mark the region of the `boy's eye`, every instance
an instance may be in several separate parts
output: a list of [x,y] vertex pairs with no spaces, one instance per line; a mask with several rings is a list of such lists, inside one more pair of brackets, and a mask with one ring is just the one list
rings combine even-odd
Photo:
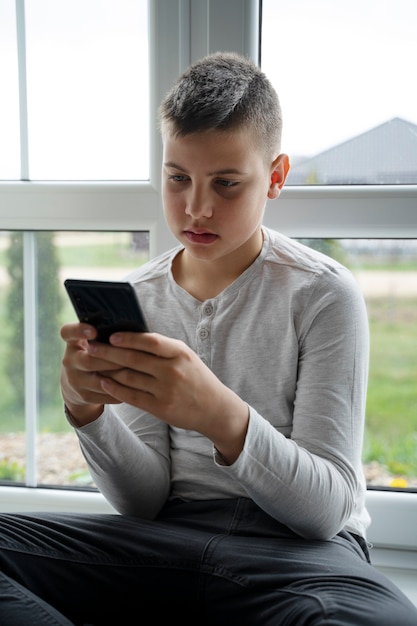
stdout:
[[224,179],[220,179],[216,182],[220,185],[226,187],[233,187],[237,185],[239,183],[236,181]]
[[188,178],[188,177],[184,175],[179,175],[179,174],[177,175],[172,175],[168,176],[168,179],[177,182],[183,182],[189,179]]

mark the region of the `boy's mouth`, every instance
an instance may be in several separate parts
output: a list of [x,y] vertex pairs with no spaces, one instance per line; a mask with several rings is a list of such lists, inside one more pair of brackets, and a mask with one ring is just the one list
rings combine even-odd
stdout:
[[184,233],[186,238],[192,243],[205,244],[209,244],[213,242],[217,239],[217,235],[213,233],[206,231],[199,231],[185,230]]

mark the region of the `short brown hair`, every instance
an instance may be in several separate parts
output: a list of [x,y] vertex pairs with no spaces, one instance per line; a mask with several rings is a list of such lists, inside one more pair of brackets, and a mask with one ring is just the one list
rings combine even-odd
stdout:
[[280,151],[282,128],[282,116],[278,95],[265,74],[250,60],[237,54],[228,52],[217,52],[205,57],[191,65],[176,81],[161,103],[159,110],[161,129],[175,135],[184,136],[188,134],[210,130],[233,130],[244,127],[254,131],[255,140],[262,143],[269,157],[274,158]]

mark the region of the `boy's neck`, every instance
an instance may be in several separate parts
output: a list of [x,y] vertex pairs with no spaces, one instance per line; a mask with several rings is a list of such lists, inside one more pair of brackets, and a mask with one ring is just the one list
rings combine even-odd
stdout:
[[173,277],[178,284],[195,298],[203,302],[208,299],[216,297],[230,285],[251,265],[258,255],[256,255],[251,259],[246,259],[246,262],[226,265],[223,258],[221,262],[205,261],[193,258],[186,250],[182,250],[175,258],[172,265]]
[[186,251],[182,251],[174,261],[172,270],[175,281],[192,296],[198,300],[203,301],[215,297],[234,281],[239,276],[228,274],[227,276],[216,268],[210,263],[200,261],[190,258]]

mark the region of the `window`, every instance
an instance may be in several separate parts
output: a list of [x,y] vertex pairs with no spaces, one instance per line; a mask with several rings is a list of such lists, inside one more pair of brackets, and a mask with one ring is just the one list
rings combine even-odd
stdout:
[[[57,232],[45,231],[27,232],[0,232],[1,277],[0,290],[0,343],[2,354],[0,362],[0,377],[2,392],[0,400],[0,480],[23,482],[32,485],[91,486],[91,479],[81,455],[77,441],[63,417],[59,380],[63,343],[58,333],[63,323],[77,319],[63,287],[65,278],[87,278],[101,280],[121,280],[133,268],[149,260],[148,232]],[[25,382],[25,364],[27,368]]]
[[368,486],[416,489],[417,485],[417,359],[415,355],[417,307],[417,245],[416,241],[417,203],[407,205],[401,217],[398,212],[407,195],[415,198],[416,190],[404,185],[417,184],[417,96],[409,78],[417,47],[411,26],[417,16],[416,3],[406,0],[397,5],[376,1],[335,3],[330,1],[281,3],[264,0],[262,28],[262,66],[281,96],[284,123],[283,150],[290,154],[292,167],[281,205],[270,206],[267,219],[279,230],[284,230],[335,257],[352,269],[364,293],[370,318],[371,351],[364,452],[363,459]]
[[[14,1],[0,0],[2,30],[5,42],[2,59],[7,80],[7,105],[14,123],[3,128],[6,145],[13,150],[14,162],[10,169],[5,158],[4,170],[0,169],[0,178],[20,178],[17,133],[18,95],[20,102],[20,121],[21,139],[28,142],[22,149],[27,152],[26,170],[21,177],[33,180],[145,180],[149,178],[149,81],[147,0],[88,0],[61,0],[57,3],[46,0],[31,0],[16,3],[17,13],[13,13]],[[13,39],[17,27],[18,43]]]
[[2,86],[2,95],[0,101],[0,179],[16,179],[20,177],[19,134],[19,111],[18,88],[18,72],[16,48],[14,2],[10,0],[0,0],[0,79]]
[[359,239],[301,239],[302,242],[336,259],[351,270],[363,293],[368,313],[371,343],[363,459],[364,470],[368,486],[417,490],[417,356],[415,348],[417,344],[417,239]]
[[[0,412],[0,480],[31,485],[88,486],[91,482],[76,442],[64,420],[59,389],[59,373],[63,346],[58,332],[62,323],[75,317],[61,283],[67,276],[121,277],[148,257],[150,248],[155,246],[155,233],[159,214],[155,189],[151,184],[150,136],[155,141],[150,122],[148,8],[146,0],[100,0],[52,3],[45,0],[0,0],[1,77],[6,88],[0,111],[0,182],[0,256],[1,260],[0,313],[2,320],[2,361],[0,372],[3,388]],[[137,205],[146,204],[138,218]]]
[[[273,19],[267,12],[279,6],[282,15],[288,15],[289,3],[264,0],[262,21],[259,0],[187,0],[179,2],[164,0],[148,3],[147,24],[149,60],[148,174],[119,174],[103,170],[99,173],[83,173],[77,181],[57,170],[48,181],[47,173],[35,169],[36,148],[30,144],[31,113],[20,115],[18,94],[22,89],[22,76],[18,74],[15,5],[20,12],[24,6],[27,10],[27,17],[37,10],[38,2],[34,0],[0,0],[0,77],[5,88],[0,101],[0,133],[8,142],[0,141],[0,203],[1,277],[7,276],[6,245],[11,236],[24,235],[26,258],[32,258],[37,233],[53,233],[62,246],[59,254],[65,255],[65,235],[85,233],[85,237],[102,234],[105,240],[111,233],[129,238],[133,232],[149,232],[149,255],[153,256],[169,248],[174,242],[165,225],[159,194],[159,178],[161,150],[156,123],[156,106],[179,72],[192,61],[213,50],[235,50],[259,60],[259,31],[263,28],[262,64],[264,68],[289,66],[295,43],[286,48],[280,44],[281,27],[276,28],[274,47],[269,54],[265,47],[266,29]],[[285,187],[279,200],[267,205],[265,224],[291,236],[304,239],[354,240],[371,241],[376,246],[387,240],[417,240],[417,186],[409,184],[321,185],[293,185]],[[292,72],[288,84],[277,84],[283,105],[285,133],[283,149],[310,157],[384,122],[387,116],[382,114],[352,130],[346,126],[346,116],[338,126],[339,136],[333,132],[334,144],[290,146],[291,127],[290,104],[286,102],[295,87],[309,75],[313,52],[310,48],[304,55],[305,65],[302,72]],[[25,440],[23,444],[29,466],[33,467],[37,433],[48,423],[41,410],[34,418],[33,411],[25,409]],[[321,127],[326,123],[304,123],[312,93],[308,91],[307,98],[297,100],[295,136],[311,137],[314,126]],[[411,28],[410,3],[401,0],[395,19],[404,19],[404,29]],[[27,64],[27,83],[23,79],[23,93],[27,86],[27,106],[31,106],[33,93],[28,86],[33,66]],[[25,360],[30,366],[36,353],[33,346],[26,346]],[[143,99],[146,85],[143,73],[135,72]],[[385,89],[400,93],[391,72]],[[30,37],[37,37],[36,32],[26,23],[26,53]],[[412,89],[411,70],[402,82],[405,89]],[[386,4],[378,4],[375,20],[386,13]],[[415,96],[412,90],[400,98],[404,104]],[[410,113],[399,109],[394,115],[408,119]],[[326,11],[317,5],[317,13],[323,22]],[[128,167],[136,167],[139,158],[133,155]],[[115,0],[111,4],[117,12],[123,3]],[[354,11],[352,3],[342,2],[347,11]],[[5,301],[6,293],[0,284],[0,297]],[[86,3],[69,3],[77,10]],[[143,69],[142,60],[137,60],[135,68]],[[143,32],[145,22],[141,22],[137,32]],[[85,259],[92,269],[97,262]],[[324,72],[314,68],[315,78]],[[45,480],[37,468],[37,480]],[[10,61],[10,68],[3,63],[7,57]],[[301,39],[296,31],[292,41]],[[38,458],[45,450],[38,447]],[[297,48],[303,50],[302,42],[298,41]],[[309,4],[304,2],[300,15]],[[13,509],[17,497],[13,491]],[[357,15],[366,8],[360,5]],[[28,379],[30,394],[34,392]],[[25,127],[29,141],[25,142]],[[30,508],[37,508],[31,500]]]

